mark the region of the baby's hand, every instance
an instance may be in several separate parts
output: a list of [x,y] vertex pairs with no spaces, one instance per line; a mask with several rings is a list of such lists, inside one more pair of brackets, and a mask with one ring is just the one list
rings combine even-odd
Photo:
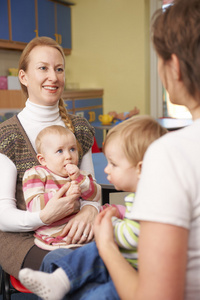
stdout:
[[77,197],[79,197],[81,196],[81,190],[79,185],[76,181],[72,181],[70,186],[66,194],[67,195],[75,195],[76,193]]
[[72,164],[67,164],[65,168],[66,168],[66,172],[67,171],[69,176],[71,180],[74,180],[78,178],[80,174],[80,170],[79,169],[76,165]]

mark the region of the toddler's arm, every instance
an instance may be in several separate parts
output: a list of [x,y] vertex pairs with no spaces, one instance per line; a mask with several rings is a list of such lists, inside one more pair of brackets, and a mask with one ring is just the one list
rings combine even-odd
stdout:
[[131,211],[133,205],[135,194],[131,194],[127,196],[126,195],[125,200],[126,210],[125,215],[123,220],[120,219],[116,217],[112,217],[112,221],[114,229],[114,233],[115,239],[119,247],[121,247],[125,249],[130,250],[137,248],[138,243],[139,229],[140,226],[138,222],[134,221],[129,218],[129,214]]

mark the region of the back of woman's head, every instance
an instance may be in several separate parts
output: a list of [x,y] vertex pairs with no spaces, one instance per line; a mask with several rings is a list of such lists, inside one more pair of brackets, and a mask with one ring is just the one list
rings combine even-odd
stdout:
[[[28,66],[29,62],[29,56],[31,51],[37,46],[48,46],[57,49],[61,54],[65,63],[65,56],[62,48],[56,41],[51,38],[47,37],[43,36],[45,37],[37,37],[31,40],[24,49],[21,55],[19,62],[19,68],[17,69],[27,71]],[[25,87],[22,83],[21,86],[22,90],[25,94],[27,98],[28,96],[28,92],[26,86]]]
[[105,140],[103,148],[104,153],[108,144],[113,142],[117,142],[116,151],[118,146],[121,147],[124,154],[127,160],[135,167],[138,163],[138,162],[142,161],[145,153],[150,144],[154,141],[159,138],[166,133],[167,133],[167,129],[163,128],[155,119],[149,116],[145,115],[135,116],[113,127],[108,133]]
[[186,88],[190,95],[199,97],[200,93],[200,0],[175,0],[173,4],[167,7],[164,12],[161,10],[157,11],[153,18],[152,31],[152,38],[155,49],[158,55],[165,61],[169,60],[174,53],[178,57],[180,64],[181,77]]

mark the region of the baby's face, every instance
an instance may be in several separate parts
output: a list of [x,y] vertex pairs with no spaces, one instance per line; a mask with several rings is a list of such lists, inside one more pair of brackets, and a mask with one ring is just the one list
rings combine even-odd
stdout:
[[107,165],[104,171],[107,175],[107,179],[115,186],[116,190],[119,190],[129,192],[135,192],[139,178],[137,171],[137,168],[130,164],[130,163],[125,156],[122,149],[120,142],[121,141],[117,138],[109,142],[106,146],[105,151],[105,155],[107,159]]
[[45,149],[44,154],[43,153],[45,160],[45,166],[54,173],[58,175],[63,177],[67,177],[68,175],[67,171],[66,170],[66,165],[69,164],[73,164],[77,165],[78,163],[78,151],[77,146],[76,139],[73,133],[71,132],[70,132],[66,134],[52,134],[52,133],[46,136],[45,137],[43,141],[44,145],[43,149]]

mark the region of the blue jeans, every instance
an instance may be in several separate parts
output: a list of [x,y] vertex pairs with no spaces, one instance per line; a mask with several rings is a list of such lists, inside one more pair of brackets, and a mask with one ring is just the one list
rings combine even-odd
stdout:
[[68,277],[69,278],[71,287],[70,292],[64,299],[77,300],[98,300],[111,299],[116,300],[120,299],[117,293],[113,283],[105,266],[98,252],[95,241],[75,250],[65,249],[61,249],[55,250],[46,255],[41,266],[41,270],[45,272],[51,273],[60,267],[64,270]]

